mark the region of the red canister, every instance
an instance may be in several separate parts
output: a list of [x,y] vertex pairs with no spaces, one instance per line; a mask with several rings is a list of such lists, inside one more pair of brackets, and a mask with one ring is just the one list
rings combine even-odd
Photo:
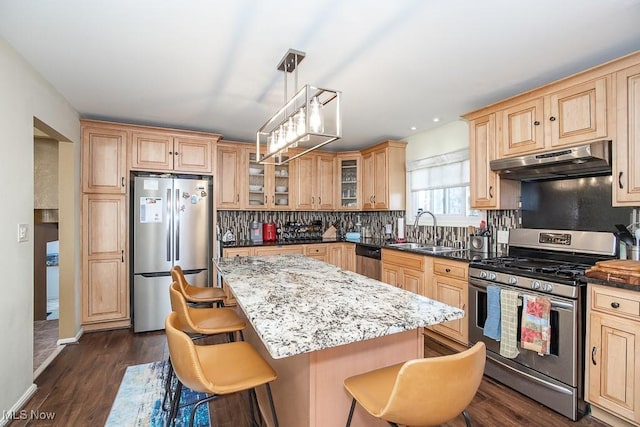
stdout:
[[276,224],[273,222],[267,222],[263,223],[263,233],[262,237],[264,242],[273,242],[277,240],[276,229]]

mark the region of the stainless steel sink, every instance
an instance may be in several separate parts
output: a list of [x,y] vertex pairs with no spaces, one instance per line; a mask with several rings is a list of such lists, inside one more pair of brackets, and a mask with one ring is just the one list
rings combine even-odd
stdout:
[[433,254],[453,251],[460,250],[459,248],[450,247],[446,246],[434,245],[415,243],[397,243],[395,244],[390,244],[389,247],[401,249],[410,249],[418,252],[429,253]]
[[424,246],[419,243],[398,243],[394,244],[389,244],[388,246],[395,248],[406,249],[417,249],[423,247],[421,246]]
[[453,251],[460,250],[459,248],[450,247],[446,246],[426,245],[418,247],[414,249],[421,252],[432,253],[441,253]]

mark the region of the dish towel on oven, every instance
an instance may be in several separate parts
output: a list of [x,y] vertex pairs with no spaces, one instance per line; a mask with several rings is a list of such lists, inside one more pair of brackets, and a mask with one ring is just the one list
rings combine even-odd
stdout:
[[501,320],[501,331],[500,354],[504,357],[511,358],[515,358],[519,353],[517,346],[517,336],[518,314],[517,310],[518,304],[518,292],[504,289],[500,290]]
[[501,328],[500,288],[497,286],[487,286],[487,316],[483,330],[483,335],[488,337],[497,341],[501,341]]
[[550,321],[549,323],[551,302],[549,298],[524,295],[523,298],[523,305],[521,333],[521,347],[536,352],[540,355],[549,355],[550,333]]

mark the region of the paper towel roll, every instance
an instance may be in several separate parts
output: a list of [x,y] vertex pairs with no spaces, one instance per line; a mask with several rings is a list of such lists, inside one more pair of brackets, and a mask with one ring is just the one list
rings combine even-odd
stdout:
[[405,221],[404,217],[402,217],[397,219],[397,238],[400,239],[405,239]]

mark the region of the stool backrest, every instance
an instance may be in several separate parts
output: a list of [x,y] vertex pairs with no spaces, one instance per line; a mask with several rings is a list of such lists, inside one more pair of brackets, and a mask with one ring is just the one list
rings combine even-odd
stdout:
[[186,332],[191,333],[195,332],[197,328],[195,326],[189,314],[187,302],[183,295],[177,282],[173,281],[169,289],[170,295],[170,299],[172,311],[176,313],[178,320],[178,328]]
[[178,282],[179,288],[183,295],[186,295],[186,287],[190,286],[186,279],[186,278],[182,269],[179,265],[175,265],[171,270],[171,274],[173,281]]
[[176,375],[183,385],[196,392],[211,393],[212,386],[205,376],[195,349],[195,345],[190,337],[180,329],[180,323],[177,313],[173,312],[167,316],[165,323],[165,329],[171,362]]
[[468,406],[475,395],[482,379],[486,357],[486,348],[483,342],[479,342],[469,349],[460,353],[444,356],[411,360],[405,363],[398,373],[395,384],[385,408],[381,411],[380,418],[387,419],[392,419],[399,424],[412,425],[438,425],[457,417]]

